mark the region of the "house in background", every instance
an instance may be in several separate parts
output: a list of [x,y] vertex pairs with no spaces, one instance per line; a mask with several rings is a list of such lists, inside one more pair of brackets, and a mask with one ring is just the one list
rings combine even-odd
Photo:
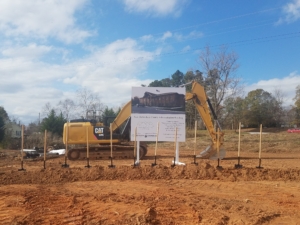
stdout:
[[22,126],[14,122],[8,122],[8,124],[7,122],[5,126],[6,130],[6,133],[12,138],[21,138],[22,132]]
[[185,96],[176,92],[172,92],[160,94],[153,93],[149,92],[145,92],[143,97],[141,98],[139,98],[139,103],[144,106],[155,107],[165,107],[169,108],[176,107],[180,107],[184,109],[185,107]]

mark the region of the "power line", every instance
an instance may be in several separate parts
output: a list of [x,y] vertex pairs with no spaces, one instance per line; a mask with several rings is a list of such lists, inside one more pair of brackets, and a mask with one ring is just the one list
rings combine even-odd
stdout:
[[[209,47],[212,48],[217,48],[223,46],[239,46],[251,44],[266,42],[271,41],[287,39],[292,38],[300,37],[300,31],[296,32],[282,34],[269,36],[253,38],[245,40],[243,40],[232,42],[219,44],[211,46]],[[154,54],[148,57],[141,57],[133,58],[126,60],[122,60],[125,61],[131,62],[136,61],[142,61],[151,58],[162,57],[175,55],[186,54],[190,53],[190,52],[202,50],[206,48],[207,47],[201,47],[197,48],[193,48],[185,51],[179,50],[181,51],[174,51],[166,53]],[[112,63],[107,63],[109,64],[113,63],[112,62],[112,61],[109,61]],[[117,60],[118,61],[114,61],[115,62],[119,61]]]
[[[189,26],[178,28],[179,29],[167,30],[169,32],[175,33],[173,32],[185,30],[198,27],[203,26],[214,24],[230,20],[238,19],[240,18],[249,16],[262,13],[276,10],[281,8],[283,7],[273,7],[275,8],[270,8],[253,12],[243,14],[234,16],[206,22]],[[150,34],[153,38],[153,36],[157,36],[165,34],[165,32],[162,32],[154,34]],[[194,39],[198,39],[196,38],[187,38],[180,41],[185,41]],[[151,47],[156,46],[158,45],[149,45],[146,47]],[[138,37],[140,38],[144,36],[148,36],[145,34]],[[264,21],[259,21],[259,23],[266,22]],[[235,30],[232,31],[238,31],[239,29]],[[229,29],[227,28],[223,28],[223,30],[225,29]],[[171,42],[171,44],[173,43],[177,43],[175,42]],[[270,21],[272,20],[268,20],[266,21]],[[272,24],[270,22],[269,25]],[[268,25],[268,24],[264,24],[264,25]],[[218,32],[217,34],[214,35],[218,35]],[[255,26],[251,27],[254,28],[254,27]],[[259,26],[258,24],[257,27]],[[242,26],[244,26],[243,24]],[[200,38],[199,36],[198,38]],[[137,37],[136,39],[138,39]],[[179,42],[178,40],[177,42]]]
[[[206,37],[210,37],[228,33],[233,32],[244,30],[252,29],[255,28],[270,25],[274,24],[273,22],[271,23],[267,23],[270,21],[274,21],[272,20],[267,20],[265,21],[261,21],[257,23],[258,22],[234,26],[229,27],[220,29],[220,32],[210,33],[202,35],[204,36],[186,38],[182,38],[182,40],[172,42],[168,42],[168,44],[172,44],[180,42],[185,42],[190,40],[194,40]],[[158,44],[154,45],[149,45],[146,47],[151,47],[158,46]]]
[[[165,53],[153,54],[149,55],[149,57],[142,56],[142,57],[131,58],[111,61],[106,61],[99,63],[78,63],[75,65],[81,66],[96,65],[94,66],[107,65],[112,65],[118,62],[139,62],[160,57],[172,56],[177,55],[186,54],[197,51],[203,50],[207,47],[203,46],[205,47],[192,48],[187,50],[179,50]],[[240,46],[253,44],[267,42],[286,39],[295,38],[300,37],[300,31],[296,31],[298,32],[294,32],[276,35],[261,37],[254,38],[243,40],[226,43],[223,43],[210,46],[212,49],[221,47],[222,46]],[[74,68],[76,66],[72,65],[63,66],[66,68],[70,67]]]
[[[240,46],[250,44],[279,40],[298,37],[300,32],[292,32],[294,33],[289,33],[277,35],[262,37],[255,38],[244,40],[227,43],[219,44],[209,47],[216,48],[225,45],[236,46]],[[201,47],[197,48],[192,48],[188,50],[180,50],[164,53],[155,54],[151,54],[147,57],[144,56],[140,57],[127,59],[123,59],[111,61],[102,62],[103,65],[109,64],[113,64],[116,62],[127,62],[140,61],[145,60],[151,58],[169,56],[181,54],[185,54],[189,53],[193,51],[198,51],[203,49],[206,47]],[[212,33],[208,33],[205,37],[209,37],[237,31],[259,27],[269,25],[274,23],[267,23],[274,20],[266,20],[257,22],[239,25],[220,29],[220,32]],[[274,7],[276,8],[271,8],[254,12],[248,13],[243,14],[231,17],[221,19],[207,22],[190,26],[183,27],[178,29],[170,30],[173,32],[192,28],[226,21],[240,18],[262,13],[272,11],[278,9],[282,7]],[[181,40],[186,41],[199,39],[204,37],[197,37],[193,38],[188,38]],[[92,65],[87,63],[83,63],[79,65]],[[149,45],[145,47],[151,47],[157,45]],[[181,41],[176,42],[169,42],[170,44],[179,42]],[[163,34],[162,32],[157,34]],[[75,67],[70,65],[68,66]]]
[[[248,13],[243,14],[231,17],[229,17],[221,19],[211,21],[199,24],[188,26],[172,30],[168,30],[171,32],[184,30],[193,28],[197,27],[204,26],[221,22],[231,20],[236,19],[253,15],[258,14],[275,10],[282,8],[280,7],[274,7],[276,8],[271,8],[254,12]],[[153,34],[153,36],[164,34],[165,33],[156,33],[158,34]]]

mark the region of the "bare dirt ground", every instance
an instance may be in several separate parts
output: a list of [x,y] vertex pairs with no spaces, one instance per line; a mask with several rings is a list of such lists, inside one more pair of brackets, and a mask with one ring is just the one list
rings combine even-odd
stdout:
[[[180,150],[180,161],[187,165],[171,167],[175,152],[173,143],[159,143],[157,154],[157,166],[150,166],[154,161],[154,144],[149,145],[147,157],[142,160],[140,167],[133,167],[133,160],[113,160],[114,168],[109,168],[110,162],[105,160],[90,161],[91,168],[86,168],[87,161],[68,161],[70,168],[62,168],[64,157],[46,160],[46,170],[42,160],[24,160],[23,166],[26,171],[18,171],[21,167],[19,151],[7,150],[0,150],[0,224],[142,224],[300,224],[300,171],[299,167],[300,151],[300,134],[287,134],[286,131],[263,129],[267,134],[262,135],[261,169],[256,168],[259,164],[258,156],[259,142],[259,135],[250,133],[244,130],[241,136],[241,162],[242,168],[236,170],[237,158],[238,133],[231,131],[226,132],[225,140],[226,158],[220,161],[221,168],[217,168],[217,161],[197,159],[198,165],[193,164],[194,145],[193,138],[187,138],[186,143],[181,143]],[[197,139],[197,154],[210,143],[205,132],[200,132]]]

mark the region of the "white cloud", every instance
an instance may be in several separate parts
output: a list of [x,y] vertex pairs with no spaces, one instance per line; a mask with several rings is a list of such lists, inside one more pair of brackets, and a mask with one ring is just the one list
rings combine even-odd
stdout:
[[182,49],[182,52],[186,52],[190,50],[192,48],[189,46],[190,45],[186,46]]
[[146,35],[141,37],[140,40],[144,42],[152,42],[150,41],[156,42],[158,43],[167,41],[167,40],[175,42],[181,42],[196,39],[203,37],[203,33],[199,31],[194,30],[189,33],[185,34],[177,32],[174,33],[170,31],[167,31],[161,34],[153,35]]
[[203,32],[197,31],[193,30],[195,31],[190,32],[185,39],[197,39],[203,37]]
[[70,66],[74,68],[76,75],[65,79],[64,82],[85,86],[95,92],[99,93],[100,96],[105,96],[102,101],[107,104],[112,103],[125,102],[129,101],[128,95],[131,91],[131,86],[139,86],[143,83],[149,84],[152,80],[142,80],[140,79],[147,68],[148,62],[154,60],[153,53],[144,51],[138,46],[136,41],[132,39],[126,39],[124,40],[119,40],[112,43],[101,49],[94,51],[93,54],[85,59],[75,62]]
[[296,21],[300,19],[300,0],[294,0],[289,3],[288,3],[283,7],[283,11],[285,15],[282,19],[281,17],[277,23],[278,24],[280,24],[285,22],[287,23],[291,23]]
[[171,32],[170,31],[166,31],[168,32],[165,32],[161,38],[158,40],[162,41],[166,41],[165,40],[172,37],[173,36]]
[[143,78],[143,73],[145,73],[149,62],[154,60],[154,55],[160,52],[147,52],[140,47],[134,39],[117,40],[100,49],[95,48],[93,52],[85,58],[61,65],[49,64],[41,61],[37,56],[41,57],[45,54],[56,52],[54,48],[50,46],[38,45],[33,44],[26,46],[20,47],[21,51],[18,53],[17,48],[10,47],[6,49],[2,49],[3,58],[0,58],[0,106],[3,106],[8,113],[18,118],[26,124],[36,120],[44,105],[49,102],[54,106],[61,100],[68,98],[75,98],[75,91],[81,88],[86,87],[100,96],[102,103],[110,107],[119,106],[129,101],[131,96],[131,87],[134,86],[148,85],[152,80]]
[[76,11],[83,7],[83,6],[87,0],[74,0],[70,1],[50,0],[46,0],[42,1],[38,0],[0,0],[0,30],[5,36],[12,37],[17,37],[21,35],[28,38],[37,38],[46,39],[44,38],[52,37],[67,43],[78,42],[82,41],[85,37],[91,36],[91,32],[78,28],[75,23],[76,21],[74,15]]
[[293,98],[295,97],[295,93],[297,85],[300,85],[300,75],[296,72],[292,72],[291,74],[285,77],[278,79],[280,78],[275,78],[268,80],[262,80],[258,82],[245,87],[245,90],[246,94],[251,91],[258,89],[263,89],[263,90],[268,92],[274,94],[275,89],[279,90],[283,93],[285,101],[284,100],[284,105],[288,106],[289,105],[293,105],[294,103]]
[[145,35],[141,37],[140,40],[144,42],[149,42],[154,40],[152,39],[154,39],[152,35]]
[[189,40],[198,39],[202,37],[203,37],[203,33],[198,31],[193,31],[185,35],[182,34],[177,32],[177,33],[174,34],[174,38],[178,41],[185,41]]
[[9,57],[28,58],[26,59],[31,58],[29,59],[37,58],[51,51],[53,47],[49,46],[42,45],[38,46],[37,44],[33,43],[32,43],[25,46],[13,46],[10,48],[6,48],[2,51],[1,52],[4,57]]
[[183,8],[187,3],[189,1],[185,0],[163,0],[165,1],[157,0],[123,0],[127,10],[130,12],[136,12],[141,13],[145,12],[149,14],[149,15],[160,16],[165,16],[171,14],[175,16],[180,16]]

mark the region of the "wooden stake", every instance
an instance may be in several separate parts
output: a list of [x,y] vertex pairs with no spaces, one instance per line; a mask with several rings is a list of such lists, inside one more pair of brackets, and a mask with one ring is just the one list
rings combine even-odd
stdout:
[[66,133],[66,137],[65,144],[66,142],[65,146],[66,144],[65,149],[65,162],[66,163],[62,164],[62,167],[66,168],[70,167],[69,166],[67,163],[68,146],[68,142],[69,130],[69,122],[67,122]]
[[112,143],[112,123],[110,123],[110,140],[111,154],[111,159],[112,157],[113,146]]
[[21,138],[22,136],[21,145],[21,154],[22,152],[21,156],[22,154],[21,160],[23,163],[23,156],[24,142],[24,125],[22,125],[21,128],[21,134],[22,132]]
[[217,146],[218,158],[220,158],[220,152],[219,149],[220,151],[219,146],[219,127],[217,130]]
[[195,130],[194,143],[194,155],[197,155],[195,154],[196,150],[196,145],[197,131],[197,119],[195,122]]
[[112,132],[113,134],[112,129],[112,123],[110,123],[110,140],[111,154],[110,158],[111,164],[107,167],[111,168],[115,168],[115,166],[113,164],[113,151],[112,136]]
[[25,169],[23,167],[23,156],[24,142],[24,125],[22,125],[21,128],[21,169],[18,170],[21,171],[25,171]]
[[87,148],[87,165],[84,167],[90,168],[91,167],[89,163],[89,135],[88,130],[89,132],[88,127],[86,127],[86,134]]
[[240,143],[241,139],[240,141],[241,137],[241,122],[239,122],[239,134],[238,147],[238,157],[240,157]]
[[259,149],[259,159],[261,159],[261,153],[262,147],[261,149],[262,137],[262,124],[260,124],[260,136]]
[[157,151],[158,140],[159,132],[159,121],[157,124],[157,128],[156,139],[155,152],[155,157],[157,153]]
[[134,138],[134,158],[136,155],[136,141],[137,131],[137,127],[135,127]]
[[89,158],[89,140],[88,127],[86,127],[86,133],[87,147],[87,158]]
[[136,139],[137,131],[137,127],[135,127],[134,136],[134,162],[133,167],[137,166],[136,165],[135,163],[136,161]]
[[239,122],[239,133],[238,148],[238,164],[235,164],[235,168],[242,168],[242,165],[240,163],[240,149],[241,135],[241,122]]
[[197,165],[199,164],[196,162],[196,153],[197,139],[197,119],[195,122],[195,128],[194,143],[194,161],[191,163]]
[[44,141],[44,169],[46,169],[46,160],[47,146],[47,130],[45,130]]
[[177,126],[175,129],[175,160],[174,165],[178,160],[179,162],[178,158],[177,145],[178,144],[177,141]]
[[175,145],[177,142],[177,126],[175,129]]
[[156,159],[157,149],[158,143],[159,129],[159,123],[158,121],[157,126],[156,141],[155,150],[154,163],[150,164],[153,166],[154,166],[158,165],[156,163]]
[[218,169],[222,169],[222,166],[220,166],[220,155],[219,140],[220,134],[220,130],[218,127],[217,132],[217,149],[218,159],[218,163],[217,167]]
[[261,167],[261,154],[262,146],[261,148],[262,136],[262,124],[260,124],[260,135],[259,150],[259,166],[255,168],[261,169],[264,167]]

